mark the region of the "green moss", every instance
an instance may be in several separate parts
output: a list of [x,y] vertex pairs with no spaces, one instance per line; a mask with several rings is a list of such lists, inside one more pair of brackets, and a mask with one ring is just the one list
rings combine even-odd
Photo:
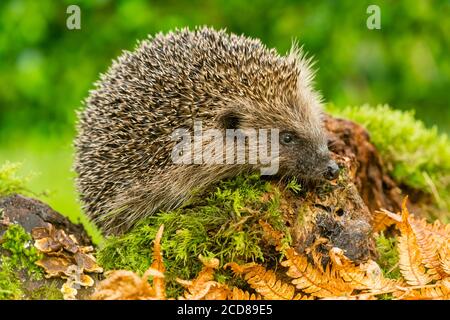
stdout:
[[286,186],[286,190],[289,190],[296,194],[298,194],[302,189],[301,185],[299,183],[295,177],[294,177],[289,181],[288,182]]
[[15,164],[7,162],[0,166],[0,196],[4,196],[15,193],[28,193],[26,186],[27,181],[28,183],[29,178],[22,177],[18,177],[17,173],[20,168],[21,164]]
[[[106,269],[126,269],[141,272],[145,271],[151,262],[152,242],[160,225],[164,223],[165,229],[162,241],[162,247],[166,265],[169,287],[169,295],[179,293],[179,289],[173,280],[175,276],[182,278],[192,278],[201,268],[201,264],[196,257],[201,254],[208,257],[217,257],[223,263],[234,261],[239,262],[276,260],[278,256],[275,252],[271,254],[265,246],[261,245],[262,235],[262,229],[258,224],[259,218],[267,221],[277,229],[285,231],[285,226],[279,211],[280,192],[266,182],[260,179],[258,175],[251,175],[221,182],[215,191],[206,196],[199,197],[189,205],[174,211],[162,212],[155,216],[149,218],[138,225],[130,232],[122,236],[108,238],[103,247],[98,253],[99,262]],[[221,271],[216,275],[222,279],[230,279],[230,274],[225,271]],[[262,195],[266,192],[271,192],[273,198],[264,201]]]
[[1,262],[0,269],[0,300],[17,300],[27,298],[25,299],[38,300],[62,300],[63,296],[60,290],[57,286],[56,282],[54,282],[49,285],[41,286],[31,291],[24,289],[16,269],[11,261],[7,259]]
[[18,270],[26,270],[29,276],[30,276],[34,279],[41,279],[43,274],[41,268],[34,263],[42,257],[41,253],[32,245],[32,239],[30,234],[26,232],[22,226],[16,224],[12,224],[3,235],[1,239],[2,239],[1,247],[9,252],[9,255],[2,255],[2,265],[6,263],[12,266],[13,269]]
[[24,297],[31,299],[45,299],[49,300],[62,299],[62,294],[55,284],[48,286],[42,286],[30,291],[23,288],[18,272],[25,272],[31,280],[39,280],[43,278],[43,270],[34,263],[42,258],[42,254],[32,245],[32,238],[30,234],[26,232],[22,226],[15,224],[11,224],[1,238],[1,247],[4,251],[0,256],[0,299],[21,299]]
[[398,263],[399,263],[399,255],[398,250],[396,245],[397,241],[396,238],[387,237],[386,238],[383,233],[375,237],[377,250],[379,257],[377,260],[377,262],[382,270],[385,277],[393,279],[397,279],[401,278],[401,274]]
[[424,191],[433,195],[438,205],[444,209],[450,209],[450,139],[444,134],[439,134],[436,127],[426,128],[422,121],[415,119],[413,111],[404,111],[394,110],[386,105],[372,106],[366,105],[355,107],[338,107],[330,104],[327,109],[333,115],[352,120],[362,125],[369,131],[372,141],[379,151],[390,172],[397,182]]
[[60,290],[56,284],[56,282],[54,282],[49,285],[43,286],[42,286],[34,290],[29,293],[29,299],[32,300],[63,300],[63,295]]
[[[377,262],[386,278],[395,279],[401,279],[402,277],[399,266],[399,252],[397,246],[397,239],[393,237],[387,237],[382,233],[375,236],[376,244],[376,248],[379,255]],[[385,300],[392,300],[393,298],[392,293],[388,293],[377,296],[378,299]]]
[[0,266],[0,300],[15,300],[20,299],[23,295],[21,283],[11,263],[11,261],[7,260],[6,261],[2,259]]

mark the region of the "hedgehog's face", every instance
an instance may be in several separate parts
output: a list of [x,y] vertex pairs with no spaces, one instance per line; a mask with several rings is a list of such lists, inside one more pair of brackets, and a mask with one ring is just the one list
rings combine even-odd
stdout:
[[336,179],[339,173],[339,168],[335,161],[331,158],[327,145],[327,140],[323,133],[318,132],[314,133],[307,133],[303,130],[287,129],[280,131],[279,137],[280,147],[279,151],[280,161],[280,175],[297,176],[300,180],[315,181],[324,179]]
[[[274,105],[268,106],[259,105],[257,108],[253,103],[251,107],[243,106],[235,109],[231,112],[227,112],[220,120],[223,126],[228,129],[239,129],[245,132],[249,130],[268,129],[278,129],[278,175],[283,176],[296,177],[303,181],[316,181],[326,179],[331,180],[337,178],[339,171],[339,167],[332,158],[328,148],[326,135],[324,131],[320,112],[313,112],[314,110],[308,107],[287,105],[281,105],[274,108]],[[271,142],[267,141],[267,143],[273,146]]]
[[302,68],[304,75],[301,72],[298,77],[297,86],[293,91],[288,90],[273,103],[276,107],[274,110],[277,115],[273,117],[275,123],[280,129],[279,139],[280,147],[279,153],[280,157],[280,174],[291,176],[296,176],[302,180],[311,181],[316,181],[325,179],[332,180],[337,178],[339,174],[339,167],[331,157],[328,147],[328,139],[323,125],[321,100],[320,96],[309,84],[311,77],[308,75],[309,69]]

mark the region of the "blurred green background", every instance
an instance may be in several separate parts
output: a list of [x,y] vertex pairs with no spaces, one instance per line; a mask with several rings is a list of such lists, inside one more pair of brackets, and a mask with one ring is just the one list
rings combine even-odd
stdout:
[[[157,32],[185,26],[208,25],[260,38],[270,47],[276,47],[282,54],[289,49],[292,39],[296,38],[317,61],[317,88],[321,90],[326,100],[337,105],[351,105],[387,103],[398,109],[415,109],[417,116],[430,126],[437,125],[441,132],[450,132],[450,113],[448,93],[450,89],[450,0],[336,1],[319,1],[267,0],[263,1],[229,0],[198,1],[98,0],[87,1],[27,0],[0,0],[0,164],[6,160],[23,162],[23,174],[35,174],[29,186],[36,195],[73,219],[85,219],[81,214],[74,189],[71,168],[73,150],[71,144],[74,134],[75,110],[81,107],[81,102],[100,73],[106,71],[112,60],[124,50],[133,50],[137,40]],[[66,8],[73,3],[81,7],[81,30],[68,30],[66,26]],[[381,8],[381,30],[369,30],[366,26],[367,6],[375,3]]]

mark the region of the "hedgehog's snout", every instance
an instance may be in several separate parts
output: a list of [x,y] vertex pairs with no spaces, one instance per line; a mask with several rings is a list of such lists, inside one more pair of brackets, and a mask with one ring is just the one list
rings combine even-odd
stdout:
[[324,178],[328,180],[333,180],[338,178],[340,171],[340,167],[332,157],[332,155],[328,148],[327,144],[319,144],[319,145],[313,154],[314,154],[314,160],[316,170],[317,178],[321,180]]
[[333,180],[337,178],[339,175],[340,169],[338,165],[334,160],[330,160],[327,165],[326,170],[324,174],[324,177],[329,180]]

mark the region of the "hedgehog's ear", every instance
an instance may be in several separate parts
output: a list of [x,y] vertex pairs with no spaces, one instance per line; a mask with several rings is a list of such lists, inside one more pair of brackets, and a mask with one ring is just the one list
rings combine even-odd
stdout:
[[221,126],[225,129],[238,129],[240,125],[241,118],[236,112],[232,111],[227,111],[218,117],[218,121]]

